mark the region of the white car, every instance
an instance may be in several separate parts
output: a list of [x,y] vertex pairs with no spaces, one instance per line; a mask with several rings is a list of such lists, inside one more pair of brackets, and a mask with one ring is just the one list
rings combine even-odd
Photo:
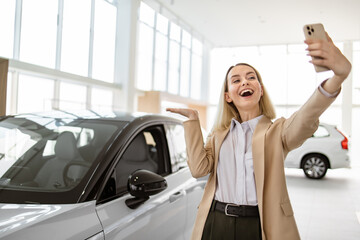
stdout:
[[347,137],[340,131],[335,126],[323,123],[320,123],[318,128],[311,138],[307,139],[300,147],[289,152],[285,161],[285,167],[290,168],[301,168],[307,177],[313,179],[319,179],[324,177],[328,169],[345,168],[350,167],[350,159],[348,153],[349,142]]
[[25,239],[29,240],[50,239],[87,239],[91,240],[132,239],[190,239],[198,205],[201,199],[207,179],[196,179],[192,177],[186,162],[186,150],[183,125],[181,121],[166,116],[116,114],[112,112],[101,114],[93,111],[77,112],[66,112],[56,111],[45,114],[42,113],[0,117],[0,239]]

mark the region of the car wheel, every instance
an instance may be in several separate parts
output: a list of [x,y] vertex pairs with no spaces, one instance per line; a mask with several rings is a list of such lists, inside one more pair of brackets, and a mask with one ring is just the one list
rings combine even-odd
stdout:
[[326,173],[328,168],[327,159],[325,156],[318,154],[311,154],[304,157],[302,164],[302,168],[306,177],[313,179],[320,179],[324,177]]

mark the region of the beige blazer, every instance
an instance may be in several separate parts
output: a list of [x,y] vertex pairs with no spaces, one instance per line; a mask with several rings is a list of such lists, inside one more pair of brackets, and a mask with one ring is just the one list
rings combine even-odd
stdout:
[[[319,123],[319,117],[335,99],[326,97],[317,89],[307,102],[296,112],[289,119],[281,118],[273,122],[265,116],[260,119],[253,134],[252,144],[253,162],[256,188],[262,231],[262,240],[295,240],[300,238],[287,190],[284,168],[284,160],[288,152],[299,146],[316,131]],[[195,120],[184,121],[186,143],[188,156],[188,164],[193,177],[198,178],[209,174],[209,178],[204,190],[203,197],[200,203],[192,235],[193,240],[201,239],[202,234],[206,219],[215,193],[217,176],[216,176],[219,152],[224,139],[230,129],[213,132],[208,136],[205,146],[204,145],[199,121]]]

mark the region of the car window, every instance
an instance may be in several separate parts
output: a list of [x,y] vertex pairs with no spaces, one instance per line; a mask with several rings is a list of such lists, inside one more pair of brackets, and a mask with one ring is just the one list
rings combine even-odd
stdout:
[[184,134],[184,129],[182,125],[178,124],[172,124],[167,126],[167,130],[166,133],[169,143],[169,150],[171,165],[172,171],[175,172],[184,167],[187,166],[186,160],[187,162],[186,146]]
[[[90,144],[91,142],[94,138],[94,130],[89,128],[85,128],[68,126],[61,126],[55,131],[60,134],[67,131],[73,133],[73,134],[76,140],[77,139],[76,144],[78,148],[83,147]],[[43,154],[43,156],[48,156],[55,155],[55,148],[56,140],[48,140],[46,143],[45,148]]]
[[135,170],[142,169],[147,170],[162,175],[166,175],[169,171],[166,162],[166,150],[167,148],[162,127],[158,126],[154,126],[146,129],[137,134],[131,141],[120,158],[109,180],[108,180],[101,197],[101,200],[109,199],[115,196],[121,195],[127,192],[127,181],[129,177]]
[[0,146],[1,160],[0,169],[0,177],[2,177],[7,170],[25,153],[34,146],[37,142],[41,140],[41,136],[40,135],[32,137],[16,128],[8,129],[4,127],[0,127]]
[[36,192],[58,192],[65,191],[72,188],[78,184],[92,164],[94,160],[112,135],[119,127],[109,124],[105,124],[83,120],[79,121],[75,120],[65,123],[70,125],[57,126],[55,125],[50,129],[33,123],[35,121],[21,120],[22,126],[14,127],[19,121],[10,118],[6,121],[1,122],[0,129],[0,150],[3,159],[0,163],[0,186],[21,190],[25,190]]
[[330,136],[329,132],[328,131],[325,127],[320,125],[317,130],[313,135],[313,137],[318,138],[322,137],[326,137]]

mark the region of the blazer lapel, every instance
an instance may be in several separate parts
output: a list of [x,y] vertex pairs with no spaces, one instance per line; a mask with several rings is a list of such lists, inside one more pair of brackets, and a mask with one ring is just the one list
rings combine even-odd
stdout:
[[[262,208],[263,196],[264,181],[265,169],[265,138],[266,132],[271,125],[271,121],[268,117],[263,116],[259,121],[257,125],[253,134],[252,142],[252,146],[253,162],[255,178],[257,195],[259,207]],[[262,209],[259,210],[262,216]]]

